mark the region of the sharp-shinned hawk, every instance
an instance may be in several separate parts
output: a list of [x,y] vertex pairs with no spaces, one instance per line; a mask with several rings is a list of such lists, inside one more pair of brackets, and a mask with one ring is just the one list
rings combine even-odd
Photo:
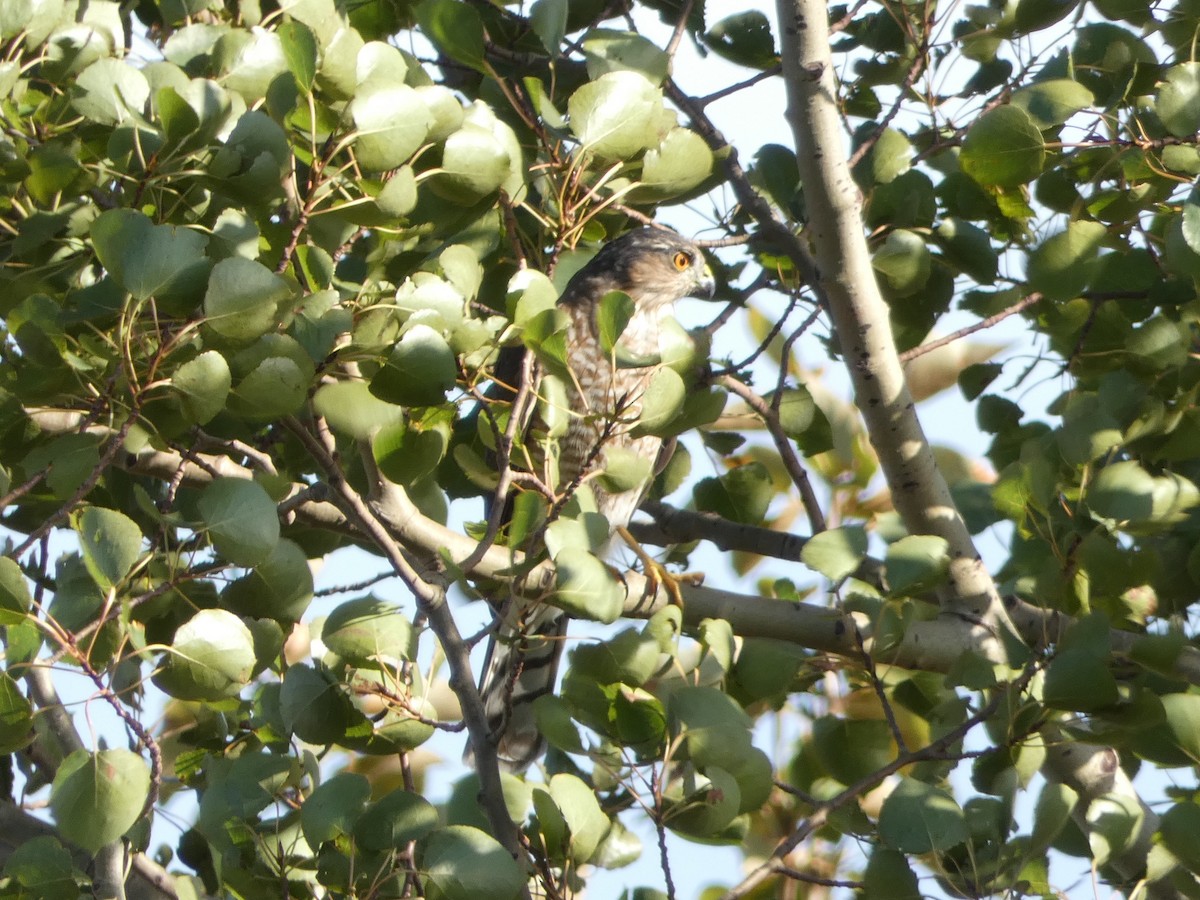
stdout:
[[[626,234],[608,244],[570,280],[557,304],[568,316],[567,336],[569,423],[559,442],[559,489],[584,481],[589,471],[604,468],[605,450],[621,446],[652,462],[656,460],[664,443],[660,437],[632,433],[641,412],[641,398],[657,371],[663,323],[673,318],[675,301],[687,296],[712,296],[715,282],[701,252],[693,243],[670,231],[649,226]],[[532,703],[554,689],[568,616],[553,605],[518,601],[505,611],[503,623],[489,645],[481,691],[503,768],[521,772],[543,753],[544,741],[536,726]],[[629,490],[613,494],[589,480],[598,511],[608,520],[610,532],[627,525],[643,498],[651,477]],[[623,291],[633,302],[633,311],[618,343],[622,353],[608,352],[603,345],[598,315],[603,297],[613,291]]]

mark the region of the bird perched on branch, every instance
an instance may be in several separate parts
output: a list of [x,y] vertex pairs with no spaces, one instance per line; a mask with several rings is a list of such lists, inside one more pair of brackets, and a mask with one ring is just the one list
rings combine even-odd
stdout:
[[[558,490],[589,483],[599,512],[608,520],[610,534],[627,525],[657,472],[648,466],[646,478],[626,491],[611,492],[588,478],[589,473],[604,468],[606,454],[619,447],[653,463],[663,448],[663,438],[633,433],[642,409],[641,398],[660,367],[660,342],[666,321],[673,319],[675,301],[688,296],[712,297],[714,280],[699,248],[676,233],[649,226],[626,234],[607,244],[571,279],[557,304],[568,316],[566,340],[569,377],[565,378],[571,415],[564,435],[559,438]],[[568,617],[561,609],[542,603],[514,599],[504,611],[499,632],[492,637],[480,689],[503,768],[521,772],[543,753],[545,743],[536,726],[532,702],[554,690]],[[624,292],[632,301],[632,311],[615,350],[605,348],[598,317],[604,297],[615,291]]]

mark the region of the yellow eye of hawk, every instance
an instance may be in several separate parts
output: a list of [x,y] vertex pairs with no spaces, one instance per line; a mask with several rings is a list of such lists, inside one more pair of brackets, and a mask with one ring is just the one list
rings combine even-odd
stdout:
[[682,251],[677,251],[673,257],[673,263],[676,269],[680,271],[686,270],[691,264],[692,260],[689,253]]

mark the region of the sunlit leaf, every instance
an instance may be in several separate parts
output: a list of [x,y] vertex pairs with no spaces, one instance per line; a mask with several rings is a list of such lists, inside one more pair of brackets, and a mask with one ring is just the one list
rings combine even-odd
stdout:
[[663,110],[661,92],[653,83],[637,72],[623,70],[610,72],[582,86],[571,96],[568,106],[571,129],[587,149],[604,158],[627,159],[656,144],[659,139],[658,130]]
[[426,896],[432,900],[475,900],[483,897],[507,900],[517,897],[525,882],[525,876],[515,861],[493,837],[475,828],[453,825],[432,831],[422,842],[419,863],[425,875]]
[[175,632],[171,651],[165,655],[165,667],[155,676],[155,682],[171,696],[186,700],[216,700],[235,694],[248,683],[255,663],[253,638],[250,631],[238,617],[224,610],[206,609],[195,614]]
[[879,835],[888,847],[907,853],[924,853],[933,850],[945,850],[957,845],[967,837],[967,826],[963,811],[948,792],[912,778],[905,777],[884,802],[879,819]]
[[253,481],[234,478],[219,478],[212,482],[205,490],[199,502],[199,509],[214,545],[221,554],[234,563],[251,566],[264,561],[275,548],[280,533],[279,520],[275,505],[265,490]]
[[142,534],[136,523],[119,511],[86,505],[72,515],[72,524],[79,538],[82,555],[88,570],[101,588],[106,589],[113,587],[123,580],[141,554]]
[[1027,183],[1041,173],[1046,153],[1044,139],[1027,112],[1017,107],[1009,105],[995,108],[977,120],[971,127],[963,143],[960,163],[964,171],[982,185],[1008,189]]
[[92,753],[82,750],[71,753],[58,768],[51,791],[50,804],[60,831],[65,837],[92,853],[122,836],[139,819],[150,788],[150,768],[140,756],[126,749],[108,749]]

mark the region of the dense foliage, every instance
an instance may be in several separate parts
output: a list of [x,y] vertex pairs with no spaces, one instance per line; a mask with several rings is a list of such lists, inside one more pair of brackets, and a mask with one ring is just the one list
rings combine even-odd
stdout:
[[[5,756],[0,896],[508,898],[574,896],[591,871],[655,857],[668,896],[684,839],[741,846],[746,870],[704,872],[718,896],[814,896],[843,885],[870,897],[1056,893],[1094,875],[1132,896],[1200,896],[1200,659],[1191,607],[1200,599],[1200,367],[1196,362],[1200,266],[1200,72],[1195,1],[1029,0],[973,6],[877,0],[830,8],[815,0],[779,0],[774,15],[703,0],[240,2],[212,0],[0,0],[0,316],[0,490],[8,545],[0,564],[0,746]],[[729,570],[728,591],[682,582],[682,608],[663,576],[605,566],[586,488],[563,487],[531,460],[553,460],[568,369],[558,291],[604,240],[652,219],[696,225],[721,286],[707,326],[669,335],[638,428],[681,440],[633,531],[668,566]],[[482,598],[522,595],[608,625],[574,641],[561,691],[537,706],[550,746],[540,779],[499,773],[477,689]],[[942,390],[961,392],[991,444],[984,461],[930,448],[912,399]],[[471,748],[477,769],[446,790],[419,749],[440,728]],[[526,346],[539,363],[515,398],[487,392],[501,346]],[[856,407],[839,397],[796,353],[817,341],[851,379]],[[1019,315],[1029,338],[1003,357],[965,335]],[[602,305],[597,329],[615,354],[630,311],[619,295]],[[748,117],[786,120],[793,146],[742,139]],[[635,485],[650,462],[616,455],[596,477]],[[1045,412],[1021,409],[1028,389],[1049,379],[1063,390]],[[737,74],[703,97],[694,80],[708,59]],[[972,537],[989,529],[1007,543],[1003,557],[980,562]],[[164,829],[154,811],[183,793],[189,822]],[[314,566],[331,555],[328,603],[314,607]],[[662,846],[644,849],[629,827],[649,820]],[[762,108],[759,91],[783,85],[788,108]],[[90,719],[103,706],[120,724],[98,735]],[[349,546],[372,566],[337,566]]]

